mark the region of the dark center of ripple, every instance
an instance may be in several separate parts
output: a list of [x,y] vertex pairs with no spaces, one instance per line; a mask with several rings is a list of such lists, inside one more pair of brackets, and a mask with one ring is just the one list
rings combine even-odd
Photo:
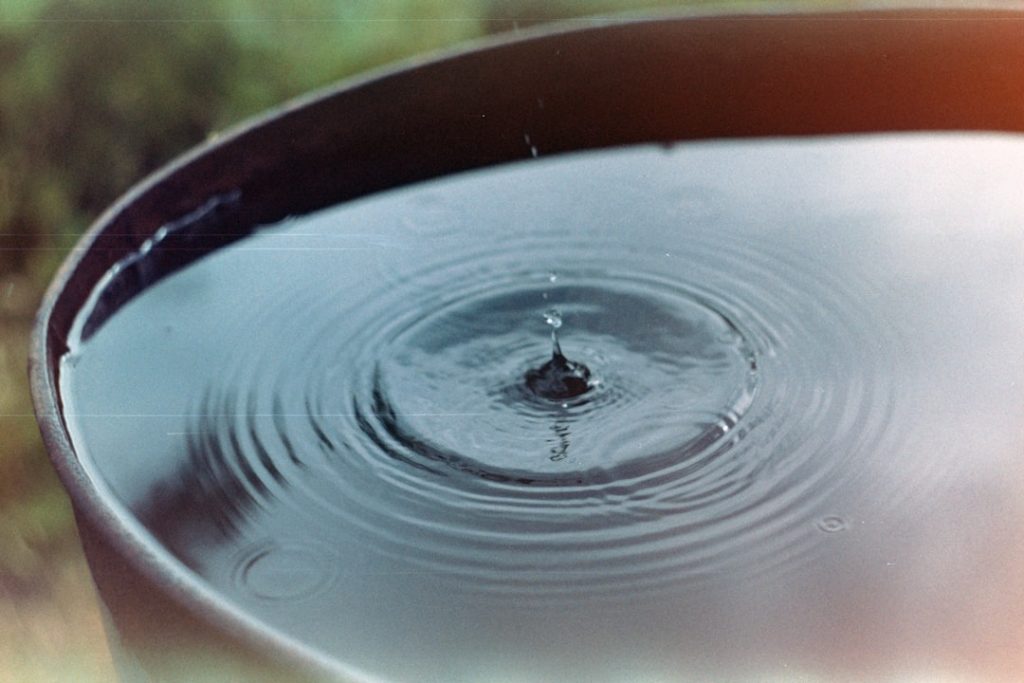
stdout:
[[532,369],[526,373],[525,379],[527,386],[535,395],[549,400],[560,401],[582,395],[590,389],[590,370],[583,364],[569,360],[563,355],[558,338],[558,330],[561,326],[561,313],[556,309],[549,309],[545,314],[545,321],[551,326],[552,342],[552,358],[538,368]]

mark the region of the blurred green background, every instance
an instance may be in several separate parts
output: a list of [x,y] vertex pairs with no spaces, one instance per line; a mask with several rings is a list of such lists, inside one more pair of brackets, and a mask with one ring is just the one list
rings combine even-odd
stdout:
[[[87,225],[129,186],[177,154],[243,118],[296,95],[368,68],[491,33],[518,30],[540,22],[622,11],[676,7],[764,9],[763,2],[603,0],[292,0],[286,4],[251,0],[0,0],[0,681],[108,681],[114,677],[92,586],[82,556],[68,502],[48,463],[31,410],[26,377],[27,348],[32,319],[46,284]],[[851,7],[861,3],[837,0],[806,0],[789,6]]]

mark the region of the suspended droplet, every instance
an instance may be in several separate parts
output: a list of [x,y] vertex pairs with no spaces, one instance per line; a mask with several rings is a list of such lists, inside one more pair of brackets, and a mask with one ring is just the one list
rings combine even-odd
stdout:
[[556,309],[552,308],[544,311],[544,316],[546,323],[556,330],[561,327],[562,323],[561,313]]

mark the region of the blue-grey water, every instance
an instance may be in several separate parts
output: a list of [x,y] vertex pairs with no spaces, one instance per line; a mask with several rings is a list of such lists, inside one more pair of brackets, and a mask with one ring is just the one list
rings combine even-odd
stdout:
[[[152,284],[94,329],[73,341],[61,369],[61,392],[73,441],[88,469],[170,560],[239,609],[348,672],[390,681],[990,680],[1024,679],[1024,137],[992,134],[903,134],[807,139],[716,141],[620,149],[530,160],[395,190],[267,227]],[[539,396],[526,379],[552,357],[552,311],[564,357],[588,370],[579,396]]]

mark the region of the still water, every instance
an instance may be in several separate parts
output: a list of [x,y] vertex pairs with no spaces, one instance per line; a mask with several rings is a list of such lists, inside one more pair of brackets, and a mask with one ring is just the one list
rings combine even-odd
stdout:
[[[686,143],[540,158],[404,188],[271,225],[151,285],[98,325],[80,320],[60,377],[68,427],[87,467],[174,557],[239,608],[355,672],[392,681],[674,681],[734,679],[1009,680],[1024,678],[1024,141],[1003,134],[898,135]],[[121,266],[134,268],[164,248],[158,240]]]

